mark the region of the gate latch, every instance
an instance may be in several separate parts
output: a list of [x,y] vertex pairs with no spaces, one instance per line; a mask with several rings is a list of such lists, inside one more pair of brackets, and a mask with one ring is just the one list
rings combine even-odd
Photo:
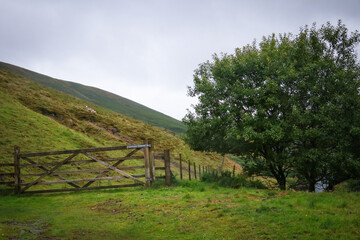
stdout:
[[127,146],[127,149],[138,148],[151,147],[151,144],[144,144],[142,145],[135,145]]

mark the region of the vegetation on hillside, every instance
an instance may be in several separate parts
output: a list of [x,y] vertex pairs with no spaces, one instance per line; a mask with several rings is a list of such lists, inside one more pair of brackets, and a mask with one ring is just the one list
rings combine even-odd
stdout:
[[33,81],[60,91],[71,95],[81,99],[122,114],[161,128],[167,129],[169,132],[173,132],[177,134],[183,133],[185,130],[185,125],[180,121],[154,110],[130,100],[106,91],[93,87],[91,87],[76,83],[57,79],[22,68],[2,62],[0,62],[0,68],[7,70]]
[[[12,153],[15,145],[20,146],[22,152],[33,152],[81,148],[125,145],[142,144],[145,139],[154,139],[155,150],[159,152],[169,148],[174,160],[181,152],[184,159],[217,169],[222,163],[222,157],[214,153],[195,152],[178,137],[154,126],[111,111],[31,81],[8,71],[0,69],[0,146],[0,163],[13,163]],[[224,169],[231,169],[234,163],[227,158],[224,165]],[[177,169],[173,169],[175,174]]]
[[314,191],[316,182],[326,183],[331,187],[349,178],[360,178],[360,98],[359,94],[360,84],[360,66],[354,49],[360,41],[360,36],[358,32],[349,33],[347,28],[339,21],[337,26],[327,24],[318,29],[314,26],[301,28],[299,35],[286,34],[266,37],[258,44],[248,45],[240,49],[236,49],[234,54],[214,55],[213,60],[201,64],[194,74],[194,86],[189,89],[190,96],[199,98],[199,104],[195,105],[194,112],[189,112],[184,121],[188,127],[186,140],[194,149],[237,154],[243,158],[244,168],[248,173],[274,177],[281,189],[285,189],[288,176],[297,179],[298,183],[307,185],[309,191]]

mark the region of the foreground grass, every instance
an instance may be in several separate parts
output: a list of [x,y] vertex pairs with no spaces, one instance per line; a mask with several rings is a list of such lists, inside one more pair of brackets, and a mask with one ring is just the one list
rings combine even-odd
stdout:
[[0,239],[359,239],[360,219],[360,193],[322,193],[318,194],[301,192],[284,192],[269,190],[243,189],[235,189],[221,188],[216,185],[193,181],[180,183],[176,186],[168,188],[159,186],[150,189],[136,188],[59,194],[25,195],[18,196],[10,195],[0,196]]

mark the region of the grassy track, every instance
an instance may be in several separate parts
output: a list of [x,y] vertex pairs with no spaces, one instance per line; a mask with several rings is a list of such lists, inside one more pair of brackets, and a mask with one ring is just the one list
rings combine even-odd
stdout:
[[360,193],[322,193],[318,194],[301,192],[283,192],[271,190],[242,189],[238,190],[218,187],[217,185],[194,181],[180,183],[173,188],[155,187],[151,189],[139,188],[124,189],[58,194],[28,195],[16,196],[10,195],[0,196],[0,239],[360,239]]

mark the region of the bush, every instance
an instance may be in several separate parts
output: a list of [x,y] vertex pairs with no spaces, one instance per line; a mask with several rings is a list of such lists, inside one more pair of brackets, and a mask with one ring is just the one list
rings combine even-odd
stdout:
[[360,179],[356,178],[357,179],[349,179],[339,184],[335,185],[334,190],[337,192],[360,192]]
[[266,186],[258,180],[251,180],[249,179],[245,176],[240,174],[236,175],[236,176],[229,171],[224,171],[219,174],[217,173],[204,173],[201,178],[201,181],[208,182],[215,182],[220,186],[224,187],[237,188],[246,187],[251,188],[266,189]]
[[351,179],[347,181],[347,187],[348,191],[353,192],[359,192],[360,190],[360,179]]

